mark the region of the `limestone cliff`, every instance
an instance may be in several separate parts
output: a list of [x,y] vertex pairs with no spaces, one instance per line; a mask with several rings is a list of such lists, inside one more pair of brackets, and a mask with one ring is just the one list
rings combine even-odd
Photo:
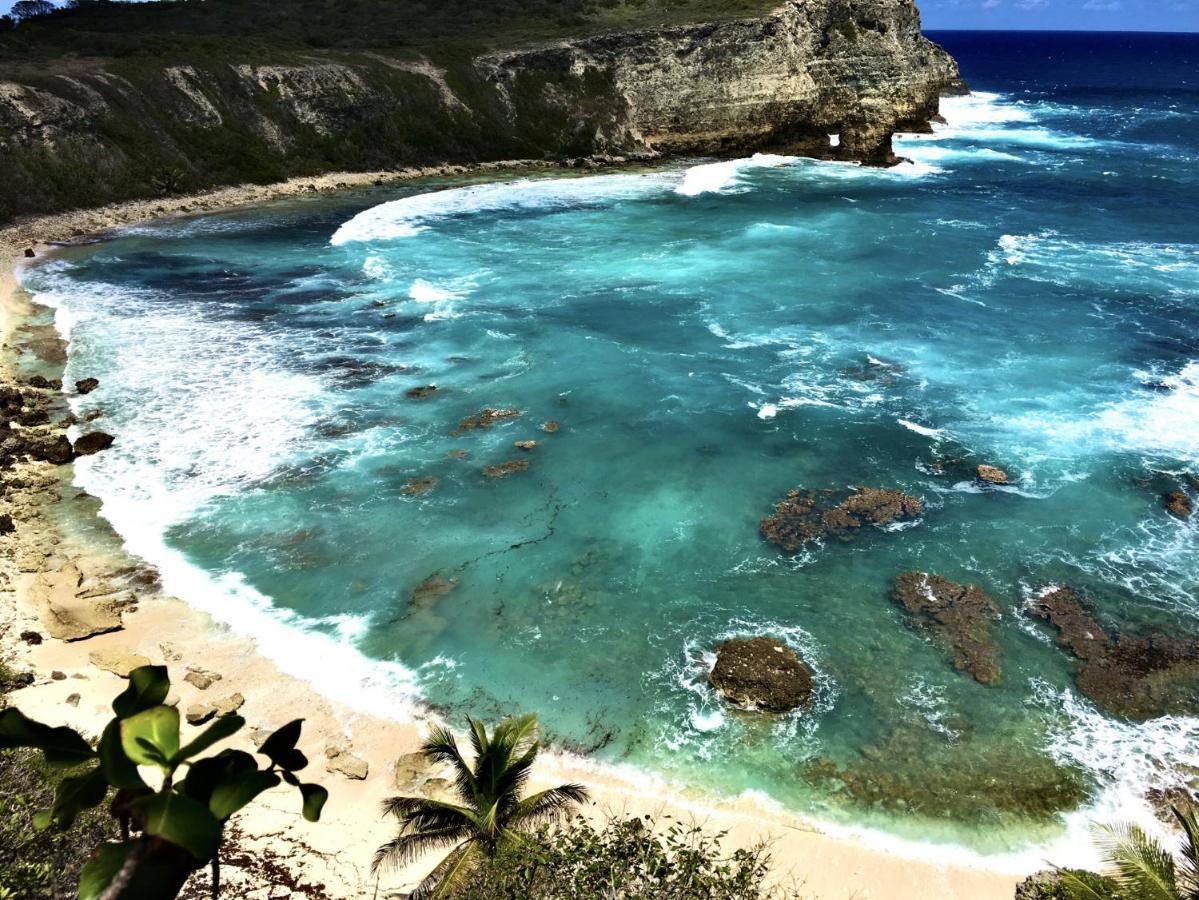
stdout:
[[[757,17],[611,33],[517,49],[468,52],[443,46],[417,51],[352,51],[272,55],[271,61],[197,59],[73,61],[57,70],[0,69],[0,218],[231,182],[267,181],[334,170],[518,158],[570,158],[593,155],[723,155],[766,149],[887,163],[893,131],[926,129],[942,93],[961,86],[953,59],[922,36],[913,0],[788,0],[773,12]],[[840,146],[830,147],[829,134],[840,134]]]

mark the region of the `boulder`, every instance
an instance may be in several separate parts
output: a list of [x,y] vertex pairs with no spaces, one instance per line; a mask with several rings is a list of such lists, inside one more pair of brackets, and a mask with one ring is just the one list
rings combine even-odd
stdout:
[[221,680],[222,676],[220,674],[196,667],[188,667],[184,680],[200,690],[206,690],[217,681]]
[[31,646],[36,646],[43,643],[43,638],[41,634],[35,631],[27,630],[21,632],[19,636],[20,640]]
[[484,466],[481,473],[486,477],[492,479],[498,479],[507,477],[517,472],[528,469],[529,465],[528,460],[509,460],[502,463]]
[[749,638],[736,638],[725,641],[715,648],[716,662],[709,676],[709,683],[728,701],[739,708],[769,712],[782,712],[807,706],[811,700],[813,689],[811,672],[789,647],[776,639],[764,636]]
[[992,633],[994,623],[1000,616],[999,607],[991,597],[975,585],[955,583],[938,575],[908,570],[897,575],[892,583],[891,599],[907,612],[914,627],[929,632],[948,653],[955,668],[970,675],[982,684],[997,685],[1001,677],[997,646]]
[[543,422],[540,429],[548,433],[555,433],[560,429],[560,425],[557,421],[549,420],[550,421]]
[[520,410],[512,408],[485,408],[477,414],[468,417],[461,420],[455,432],[461,432],[492,427],[496,423],[521,416]]
[[122,629],[121,610],[128,605],[127,594],[115,594],[101,597],[85,596],[82,587],[82,574],[74,564],[69,563],[60,570],[36,574],[29,584],[28,595],[30,602],[38,608],[41,620],[50,636],[62,641],[75,641]]
[[99,380],[93,377],[89,377],[75,381],[75,387],[78,394],[87,394],[96,389],[99,385]]
[[71,444],[66,436],[61,434],[51,437],[45,437],[40,439],[31,437],[25,442],[25,447],[31,458],[59,465],[71,462],[74,458],[75,454]]
[[137,668],[151,664],[150,659],[141,654],[132,651],[127,648],[110,648],[99,650],[94,650],[89,655],[90,662],[96,667],[127,679],[131,671]]
[[326,771],[335,774],[339,774],[353,780],[364,780],[369,773],[369,766],[367,762],[349,751],[348,747],[334,745],[326,748]]
[[523,451],[531,451],[538,446],[538,441],[534,440],[519,440],[514,442],[515,449],[516,448]]
[[404,396],[409,399],[423,399],[429,397],[438,390],[437,385],[425,385],[412,388],[405,391]]
[[10,534],[15,531],[15,524],[11,516],[7,514],[0,514],[0,535]]
[[777,503],[773,514],[760,521],[761,535],[785,551],[793,553],[806,543],[829,535],[848,539],[865,526],[878,526],[917,519],[924,509],[919,499],[896,490],[858,487],[836,503],[837,492],[830,490],[791,490],[784,499]]
[[1173,516],[1182,520],[1189,519],[1193,511],[1193,504],[1189,496],[1181,491],[1174,491],[1163,495],[1163,504],[1166,510]]
[[91,455],[108,448],[114,443],[114,436],[101,431],[95,431],[83,435],[74,442],[74,452],[78,455]]
[[983,464],[976,467],[976,476],[979,481],[989,484],[1001,485],[1008,484],[1008,474],[1003,470],[994,466]]
[[198,726],[206,723],[216,716],[216,709],[210,704],[193,704],[187,708],[185,715],[186,721],[193,726]]
[[24,249],[24,258],[36,258],[36,253],[32,247]]
[[401,755],[393,765],[393,784],[396,789],[402,791],[415,791],[432,777],[435,766],[423,752],[417,751]]
[[194,725],[201,725],[218,716],[228,716],[238,711],[244,703],[244,697],[239,693],[235,693],[210,703],[194,704],[188,707],[185,716],[188,723]]

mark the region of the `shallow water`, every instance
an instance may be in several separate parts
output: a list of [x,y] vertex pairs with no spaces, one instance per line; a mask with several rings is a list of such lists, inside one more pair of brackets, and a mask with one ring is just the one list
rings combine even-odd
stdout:
[[[1136,726],[1107,719],[1072,691],[1070,662],[1020,608],[1042,585],[1065,582],[1087,591],[1110,621],[1199,631],[1197,530],[1163,514],[1159,496],[1199,466],[1199,183],[1196,90],[1180,78],[1114,86],[1107,68],[1066,54],[1033,73],[962,38],[959,57],[977,95],[944,101],[947,126],[896,142],[911,162],[887,171],[775,157],[576,178],[427,183],[144,226],[29,271],[26,282],[71,339],[68,379],[96,375],[102,388],[76,402],[80,413],[100,408],[117,445],[78,464],[78,476],[134,550],[163,565],[184,595],[251,630],[318,684],[367,705],[385,702],[388,684],[456,714],[536,711],[555,740],[725,795],[750,790],[827,820],[994,853],[1060,836],[1065,811],[1119,803],[1198,759],[1199,721],[1172,717]],[[1002,685],[986,688],[963,675],[887,600],[890,578],[913,567],[981,585],[999,601]],[[927,511],[915,525],[782,554],[758,536],[758,521],[789,488],[862,485],[900,488],[923,498]],[[711,647],[724,636],[765,632],[789,641],[817,671],[817,703],[807,713],[769,719],[728,712],[705,685]],[[1019,483],[984,492],[963,469],[937,474],[941,457],[1002,465]],[[516,407],[521,417],[457,434],[456,424],[485,407]],[[415,601],[411,592],[431,575],[458,583],[448,594]],[[481,467],[518,458],[530,466],[502,480],[484,477]],[[414,497],[408,481],[428,475],[437,486]],[[431,383],[439,390],[421,400],[404,392]]]

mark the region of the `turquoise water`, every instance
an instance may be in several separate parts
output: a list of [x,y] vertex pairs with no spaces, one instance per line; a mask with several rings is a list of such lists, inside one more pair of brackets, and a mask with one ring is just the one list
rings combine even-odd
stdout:
[[[826,820],[996,853],[1055,838],[1074,810],[1134,803],[1137,792],[1199,762],[1199,721],[1177,717],[1136,725],[1107,719],[1072,691],[1071,663],[1020,610],[1042,586],[1064,582],[1089,592],[1111,622],[1199,631],[1196,526],[1166,517],[1159,498],[1199,465],[1199,247],[1196,131],[1146,126],[1196,114],[1193,93],[1060,98],[1051,84],[1011,91],[996,74],[993,92],[944,101],[947,126],[896,144],[913,161],[888,171],[773,157],[576,178],[421,183],[139,227],[30,271],[25,280],[71,338],[68,378],[100,378],[77,411],[99,410],[117,445],[78,464],[78,476],[134,550],[165,567],[169,587],[251,632],[292,669],[365,706],[385,701],[388,686],[458,715],[536,711],[556,742],[722,794],[753,791]],[[979,584],[999,601],[1002,684],[988,688],[962,675],[887,599],[890,578],[912,567]],[[784,555],[758,536],[758,522],[790,488],[897,487],[924,499],[918,523]],[[729,712],[704,684],[712,646],[726,635],[772,633],[792,644],[818,673],[813,709],[777,719]],[[982,461],[1005,467],[1016,485],[980,491],[968,470]],[[486,407],[520,409],[519,418],[455,434],[457,424]],[[458,582],[450,593],[414,602],[412,591],[430,576]],[[524,459],[528,470],[489,480],[483,466]],[[439,479],[424,495],[405,487],[421,476]],[[948,456],[968,463],[941,475],[934,463]],[[404,396],[421,384],[439,388],[423,400]]]

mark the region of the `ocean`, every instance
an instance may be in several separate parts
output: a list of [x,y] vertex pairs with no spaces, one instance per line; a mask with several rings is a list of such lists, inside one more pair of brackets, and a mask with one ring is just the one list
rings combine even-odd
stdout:
[[[426,181],[136,226],[27,270],[23,281],[70,342],[66,378],[99,377],[100,388],[71,402],[117,438],[112,449],[77,462],[76,476],[132,550],[161,567],[168,589],[259,640],[264,651],[329,694],[384,715],[427,704],[453,721],[533,711],[554,743],[722,797],[748,793],[842,829],[869,829],[879,840],[1044,858],[1046,846],[1077,839],[1092,816],[1148,817],[1143,792],[1176,783],[1199,764],[1199,720],[1180,709],[1139,723],[1102,711],[1075,687],[1072,660],[1025,607],[1050,585],[1068,585],[1085,595],[1109,630],[1199,635],[1198,526],[1165,513],[1163,492],[1196,492],[1199,449],[1199,35],[933,33],[958,60],[974,94],[945,100],[936,133],[896,139],[904,163],[888,171],[772,155],[596,175]],[[993,628],[1002,680],[987,686],[965,675],[888,597],[894,575],[913,568],[982,587],[1002,611]],[[858,485],[901,489],[923,501],[920,519],[783,551],[761,537],[758,523],[791,488],[847,490]],[[727,637],[759,633],[785,640],[816,673],[812,707],[787,715],[731,711],[706,683],[714,646]],[[1011,485],[984,488],[971,475],[984,462],[1007,470]],[[479,428],[469,420],[484,408],[520,411]]]

